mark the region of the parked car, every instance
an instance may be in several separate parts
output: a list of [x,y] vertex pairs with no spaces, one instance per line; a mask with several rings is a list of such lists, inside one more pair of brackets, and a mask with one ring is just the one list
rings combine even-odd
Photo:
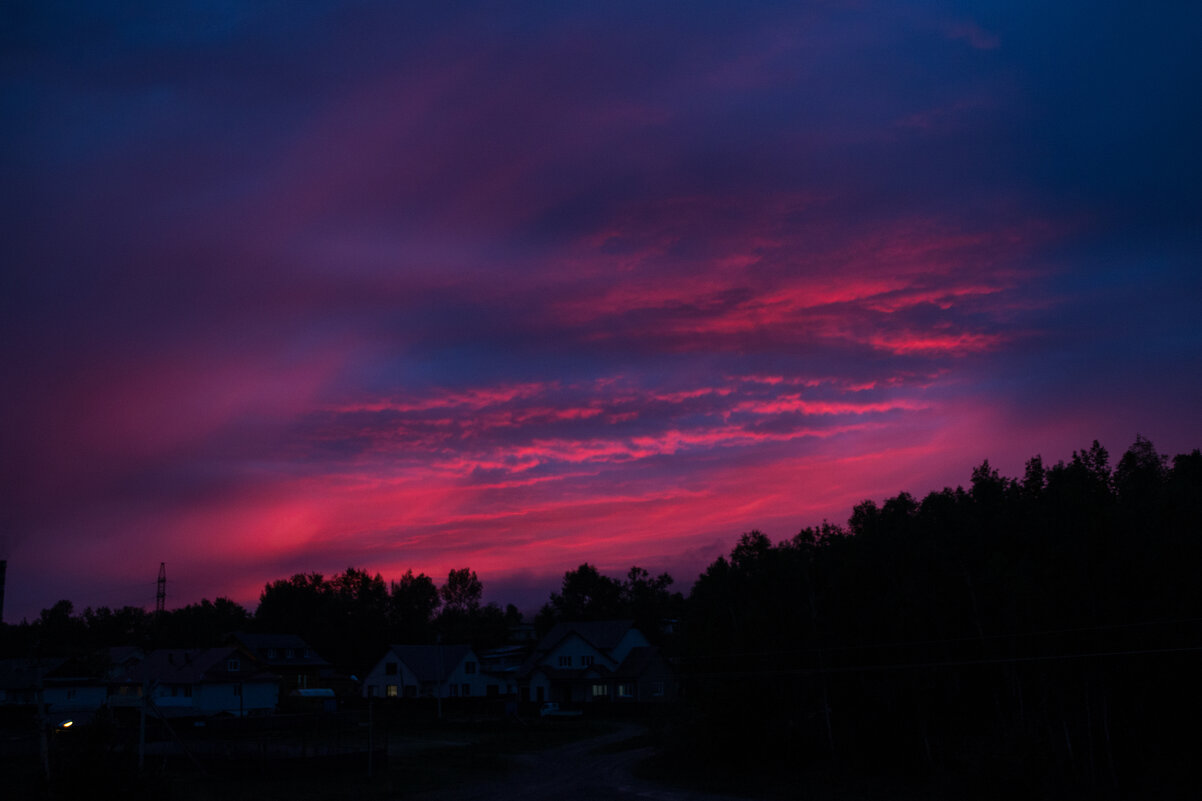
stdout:
[[561,709],[558,703],[552,702],[545,702],[540,708],[540,717],[578,717],[584,713],[580,710],[573,710]]

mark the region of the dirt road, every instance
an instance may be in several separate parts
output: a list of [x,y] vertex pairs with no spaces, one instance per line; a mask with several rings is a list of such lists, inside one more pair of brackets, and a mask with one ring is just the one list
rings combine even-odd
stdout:
[[513,768],[502,777],[444,788],[412,796],[423,801],[578,801],[612,801],[620,799],[641,799],[645,801],[746,801],[737,797],[667,787],[634,777],[631,772],[632,767],[651,753],[650,749],[640,748],[608,752],[604,747],[636,737],[642,731],[636,726],[626,726],[615,732],[517,758]]

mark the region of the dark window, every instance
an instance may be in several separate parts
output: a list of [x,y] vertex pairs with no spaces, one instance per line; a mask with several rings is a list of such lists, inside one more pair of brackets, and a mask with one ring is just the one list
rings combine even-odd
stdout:
[[465,674],[476,674],[477,663],[469,661],[465,663]]
[[385,675],[396,675],[397,673],[398,664],[395,662],[386,662],[385,667]]

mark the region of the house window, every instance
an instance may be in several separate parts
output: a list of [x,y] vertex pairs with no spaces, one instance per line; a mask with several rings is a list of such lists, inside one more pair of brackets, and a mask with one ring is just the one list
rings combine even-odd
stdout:
[[558,659],[558,663],[559,667],[571,667],[572,663],[572,657],[569,655],[561,655]]
[[581,658],[581,664],[586,667],[594,664],[594,657],[591,655],[583,655]]
[[370,699],[370,697],[375,697],[377,690],[377,686],[373,685],[367,685],[367,695]]
[[633,684],[625,683],[619,683],[617,689],[618,698],[633,698],[634,694],[634,688]]
[[416,696],[417,687],[414,685],[406,685],[404,688],[404,696],[408,698],[415,698]]
[[461,693],[463,697],[467,697],[471,695],[471,689],[470,684],[466,683],[461,684],[462,689]]
[[272,660],[276,659],[277,655],[277,650],[274,648],[268,648],[266,654],[268,659]]
[[607,698],[609,693],[607,684],[601,683],[593,683],[591,689],[591,694],[593,698]]
[[651,695],[654,697],[661,697],[665,695],[665,682],[661,681],[656,681],[651,683]]
[[470,662],[465,662],[465,666],[464,669],[466,674],[475,674],[477,670],[477,664],[474,662],[468,661]]
[[458,689],[459,689],[458,685],[452,684],[449,687],[449,697],[458,697]]
[[286,658],[291,659],[295,658],[296,654],[295,649],[290,648],[286,650]]
[[238,684],[233,686],[233,693],[235,697],[242,697],[242,685]]
[[227,671],[232,672],[236,672],[240,671],[240,660],[236,658],[232,658],[227,661]]
[[389,675],[389,676],[397,674],[398,663],[394,662],[385,662],[385,675]]
[[68,700],[76,698],[76,689],[68,689],[66,695]]
[[388,684],[386,687],[386,697],[391,698],[395,698],[399,697],[398,685],[394,684]]

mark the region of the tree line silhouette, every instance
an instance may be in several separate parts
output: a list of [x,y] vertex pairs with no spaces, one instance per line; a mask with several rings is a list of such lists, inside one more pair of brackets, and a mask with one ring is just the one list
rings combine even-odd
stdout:
[[986,462],[972,472],[970,487],[932,492],[920,501],[908,494],[855,506],[846,528],[826,523],[774,544],[759,531],[745,534],[729,555],[713,562],[695,584],[687,602],[679,662],[689,683],[691,719],[677,740],[682,752],[706,765],[797,766],[868,771],[922,780],[950,775],[979,777],[977,788],[1006,798],[1038,791],[1052,796],[1156,795],[1158,787],[1200,786],[1195,772],[1202,661],[1202,454],[1197,450],[1168,462],[1141,436],[1111,470],[1107,452],[1098,443],[1049,468],[1033,457],[1021,479],[1004,478]]
[[[1003,477],[986,461],[972,471],[970,486],[931,492],[920,500],[907,493],[855,506],[845,526],[825,522],[775,543],[757,530],[743,535],[731,551],[708,566],[686,596],[672,590],[673,578],[634,567],[621,579],[609,578],[587,563],[569,572],[533,621],[542,632],[563,620],[631,618],[674,660],[684,689],[681,724],[665,733],[666,757],[717,772],[799,775],[866,772],[922,782],[941,776],[972,776],[1000,796],[1038,791],[1054,797],[1146,795],[1153,786],[1195,786],[1202,655],[1202,451],[1167,458],[1140,436],[1113,466],[1099,442],[1050,467],[1032,457],[1020,478]],[[269,582],[253,615],[228,599],[207,600],[156,616],[136,608],[75,610],[63,600],[31,622],[0,627],[4,655],[67,654],[112,644],[174,646],[215,644],[233,630],[297,632],[336,665],[369,665],[390,642],[470,642],[481,649],[501,644],[521,616],[514,605],[482,604],[482,582],[470,568],[452,570],[443,584],[411,570],[395,582],[352,567],[329,578],[313,572]]]

